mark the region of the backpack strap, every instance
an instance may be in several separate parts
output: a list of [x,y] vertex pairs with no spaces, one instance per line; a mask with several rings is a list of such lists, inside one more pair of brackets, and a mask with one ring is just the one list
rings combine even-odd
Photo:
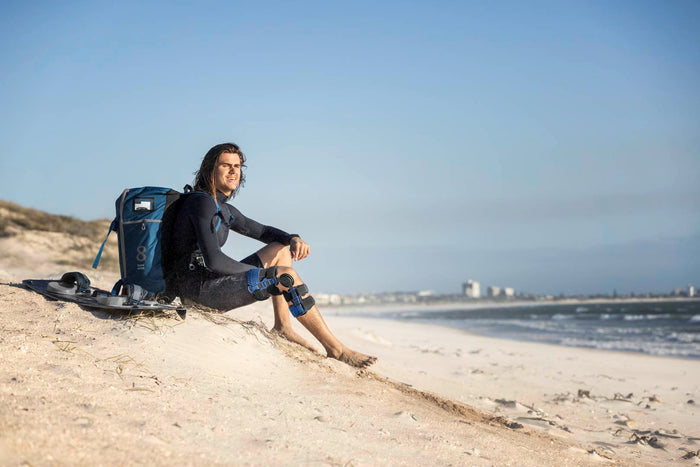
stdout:
[[115,218],[110,225],[108,232],[103,241],[91,268],[95,269],[98,267],[101,257],[104,248],[109,236],[112,231],[116,231],[118,227],[118,218]]
[[220,228],[223,222],[228,228],[233,222],[233,215],[231,211],[230,207],[226,206],[229,214],[229,220],[225,219],[218,202],[211,194],[206,192],[197,190],[185,193],[189,195],[193,194],[197,194],[204,195],[210,198],[214,203],[216,207],[216,211],[215,215],[216,219],[216,226],[215,224],[214,229],[217,233]]

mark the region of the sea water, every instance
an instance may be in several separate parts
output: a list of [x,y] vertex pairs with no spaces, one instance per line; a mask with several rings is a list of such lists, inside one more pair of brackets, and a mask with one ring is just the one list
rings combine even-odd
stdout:
[[689,358],[700,358],[700,301],[673,301],[546,304],[530,304],[519,306],[494,306],[486,308],[459,308],[456,304],[455,309],[396,311],[382,313],[382,317],[456,327],[470,332],[487,336],[553,344],[611,350],[639,352],[653,355]]

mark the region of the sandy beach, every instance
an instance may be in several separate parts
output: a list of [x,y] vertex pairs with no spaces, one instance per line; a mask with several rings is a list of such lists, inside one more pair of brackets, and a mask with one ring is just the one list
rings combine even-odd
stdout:
[[342,317],[342,308],[326,319],[355,345],[361,345],[380,358],[374,371],[419,389],[434,392],[489,414],[500,415],[558,438],[573,440],[603,455],[613,455],[660,465],[678,459],[700,448],[700,413],[697,404],[700,387],[700,361],[631,353],[558,346],[483,337],[451,328],[385,320]]
[[[380,358],[369,370],[359,370],[299,347],[267,332],[272,324],[272,307],[267,301],[219,315],[191,308],[183,321],[175,313],[152,316],[110,315],[47,299],[20,286],[22,278],[58,278],[68,270],[85,270],[97,287],[110,288],[117,275],[109,270],[91,271],[81,245],[59,233],[49,236],[28,230],[0,239],[0,381],[0,465],[9,465],[413,465],[700,465],[700,361],[520,342],[478,336],[451,328],[348,315],[347,309],[321,309],[332,330],[349,346]],[[68,245],[75,257],[66,265],[67,252],[55,249],[54,245]]]
[[0,322],[3,365],[0,374],[0,461],[3,465],[230,464],[382,465],[580,465],[607,463],[618,465],[661,465],[671,462],[697,466],[700,436],[696,401],[700,386],[700,362],[534,344],[479,337],[448,328],[374,319],[344,317],[341,311],[327,310],[327,322],[348,345],[380,357],[369,371],[360,371],[267,334],[272,315],[268,302],[221,315],[191,310],[184,322],[175,316],[124,318],[84,310],[73,304],[49,301],[5,279],[0,287]]

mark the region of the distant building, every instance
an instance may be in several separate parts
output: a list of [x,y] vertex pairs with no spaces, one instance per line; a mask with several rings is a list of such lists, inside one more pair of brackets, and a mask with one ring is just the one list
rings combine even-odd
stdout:
[[499,286],[489,286],[487,289],[487,296],[490,297],[497,297],[501,295],[501,287]]
[[435,293],[431,290],[422,290],[417,293],[418,298],[419,297],[424,297],[433,296],[434,294]]
[[691,297],[695,296],[696,292],[695,286],[689,285],[685,287],[679,287],[675,288],[671,295],[676,296],[684,296]]
[[320,305],[338,305],[342,304],[342,297],[338,294],[334,294],[318,293],[314,294],[315,302]]
[[515,293],[514,289],[509,287],[505,287],[502,292],[502,295],[506,297],[514,297]]
[[462,288],[463,286],[463,294],[471,298],[480,298],[480,283],[472,280],[468,280],[467,282],[463,283]]

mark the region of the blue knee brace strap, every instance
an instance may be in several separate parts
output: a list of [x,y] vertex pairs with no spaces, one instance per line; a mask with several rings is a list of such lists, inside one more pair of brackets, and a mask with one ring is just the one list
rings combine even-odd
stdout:
[[271,295],[279,295],[283,293],[277,287],[278,283],[286,287],[291,287],[295,281],[291,275],[284,273],[277,279],[277,265],[266,269],[258,268],[252,269],[247,272],[247,283],[249,292],[253,295],[256,300],[266,300]]
[[315,301],[313,297],[309,295],[307,298],[301,298],[308,293],[308,288],[305,284],[301,284],[298,286],[289,288],[288,291],[283,292],[284,298],[292,304],[289,307],[291,313],[295,318],[303,315],[315,305]]

